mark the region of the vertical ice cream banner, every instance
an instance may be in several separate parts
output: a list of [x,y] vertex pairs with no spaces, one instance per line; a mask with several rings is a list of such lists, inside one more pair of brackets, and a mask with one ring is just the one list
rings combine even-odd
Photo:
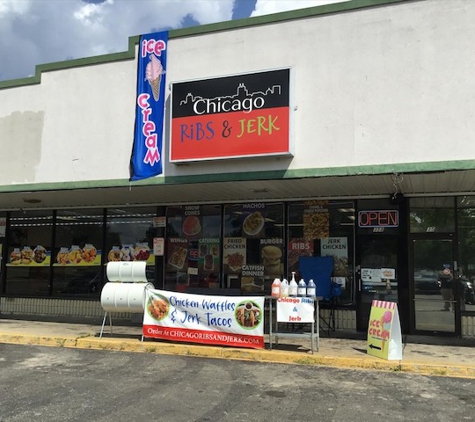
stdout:
[[389,360],[402,360],[402,340],[400,324],[397,305],[395,302],[390,302],[373,300],[370,315],[367,342],[367,354]]
[[140,180],[162,174],[162,149],[165,103],[165,83],[168,31],[140,36],[138,62],[136,108],[133,150],[130,165],[131,181]]

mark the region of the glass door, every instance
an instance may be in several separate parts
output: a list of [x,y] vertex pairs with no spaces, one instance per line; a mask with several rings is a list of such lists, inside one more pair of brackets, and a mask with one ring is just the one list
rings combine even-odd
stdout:
[[368,328],[369,318],[372,302],[374,300],[398,302],[398,271],[397,267],[398,259],[398,241],[397,236],[366,235],[368,236],[358,236],[358,256],[359,268],[357,273],[359,286],[359,295],[357,309],[357,331],[366,331]]
[[412,267],[413,283],[413,303],[414,327],[415,331],[445,332],[455,334],[456,328],[455,320],[457,299],[454,295],[455,291],[454,281],[456,277],[454,263],[453,242],[451,238],[426,238],[412,239],[412,253],[413,263]]

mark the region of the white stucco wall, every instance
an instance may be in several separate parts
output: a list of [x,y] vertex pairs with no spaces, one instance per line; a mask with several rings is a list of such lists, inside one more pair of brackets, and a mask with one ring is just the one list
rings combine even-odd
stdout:
[[[293,158],[232,160],[181,166],[165,163],[165,176],[265,170],[322,168],[475,159],[475,53],[475,2],[463,0],[428,0],[397,4],[213,33],[170,39],[168,48],[167,83],[289,67],[293,69],[293,138],[295,154]],[[133,134],[136,79],[136,61],[128,60],[43,73],[41,84],[0,90],[0,185],[127,179]],[[162,156],[168,158],[166,144]]]

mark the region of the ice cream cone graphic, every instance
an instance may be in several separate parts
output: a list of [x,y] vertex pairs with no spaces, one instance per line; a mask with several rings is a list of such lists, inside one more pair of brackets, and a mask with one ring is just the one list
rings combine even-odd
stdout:
[[153,96],[156,102],[160,97],[160,87],[162,75],[164,74],[164,70],[162,65],[159,59],[153,54],[151,54],[149,63],[147,63],[145,74],[146,74],[146,79],[149,83],[152,89]]
[[387,334],[385,333],[384,337],[382,340],[382,350],[384,353],[385,345],[386,342],[389,338],[389,332],[391,327],[392,315],[391,311],[387,310],[383,315],[380,320],[380,324],[382,333],[386,330]]
[[161,75],[156,78],[150,81],[149,82],[152,88],[153,96],[156,102],[157,100],[158,102],[160,90],[161,76]]

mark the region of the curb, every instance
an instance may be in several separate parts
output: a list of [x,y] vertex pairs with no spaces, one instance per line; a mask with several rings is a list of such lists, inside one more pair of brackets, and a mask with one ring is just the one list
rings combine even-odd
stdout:
[[382,360],[366,355],[359,357],[347,357],[327,356],[317,353],[261,349],[231,348],[183,343],[142,342],[138,339],[99,338],[90,336],[73,337],[36,336],[17,334],[0,334],[0,343],[24,345],[30,345],[100,350],[121,351],[162,355],[191,356],[206,358],[242,360],[246,361],[330,367],[391,372],[410,373],[422,375],[458,377],[463,378],[475,378],[475,366],[430,364],[422,362],[389,361]]

